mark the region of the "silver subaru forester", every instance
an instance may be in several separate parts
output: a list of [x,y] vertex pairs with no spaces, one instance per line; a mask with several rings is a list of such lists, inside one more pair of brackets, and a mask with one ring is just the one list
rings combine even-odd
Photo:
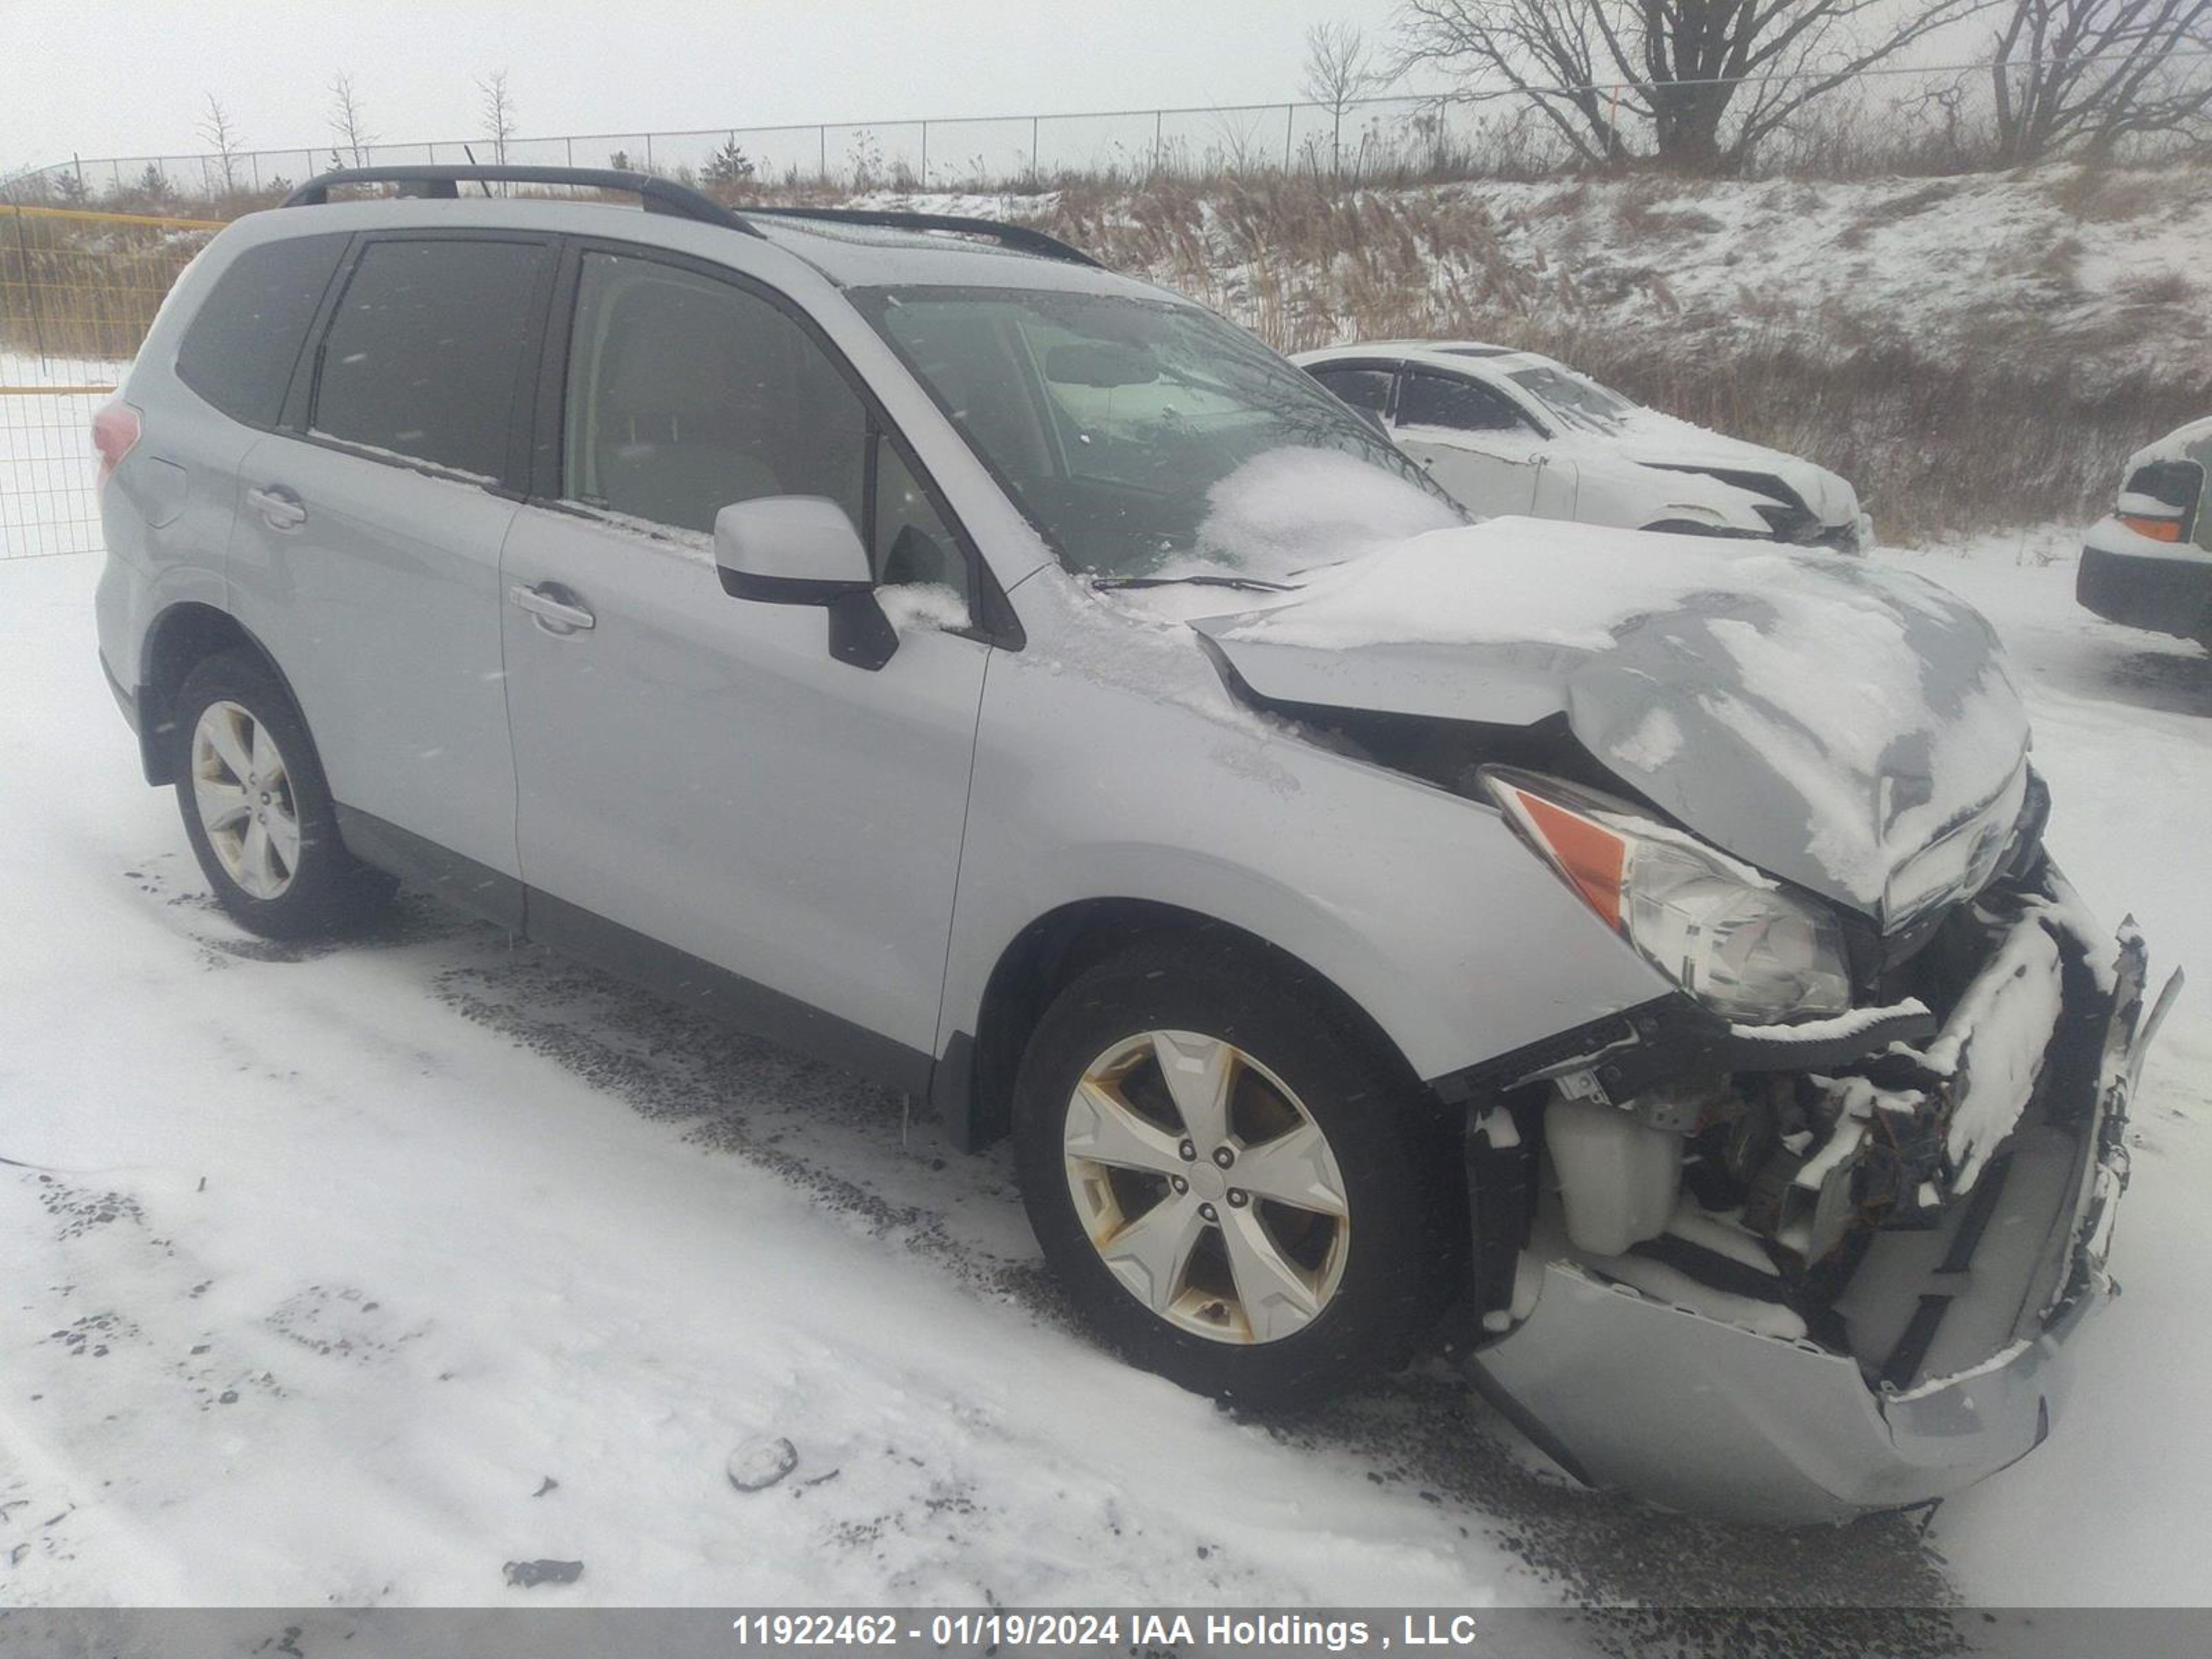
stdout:
[[343,930],[410,884],[657,990],[927,1099],[963,1149],[1009,1137],[1036,1234],[1077,1308],[1133,1362],[1225,1399],[1290,1401],[1440,1349],[1570,1473],[1675,1506],[1777,1522],[1838,1517],[1953,1492],[2030,1450],[2057,1411],[2062,1341],[2103,1297],[2129,1092],[2151,1030],[2140,939],[2101,936],[2048,859],[2022,708],[1987,624],[1939,588],[1870,565],[1748,543],[1506,519],[1472,526],[1383,435],[1269,349],[1203,310],[1023,227],[895,212],[732,209],[644,174],[429,167],[327,175],[221,233],[181,278],[97,427],[108,558],[97,602],[101,654],[153,784],[173,785],[207,880],[240,925],[276,937]]

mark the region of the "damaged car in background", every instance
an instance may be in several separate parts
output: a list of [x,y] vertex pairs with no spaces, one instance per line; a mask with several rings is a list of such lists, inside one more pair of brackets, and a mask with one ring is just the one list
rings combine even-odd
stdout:
[[[1483,1389],[1571,1473],[1678,1508],[1786,1523],[1940,1498],[2027,1453],[2057,1421],[2064,1342],[2104,1297],[2136,1073],[2154,1028],[2141,939],[2093,922],[2052,861],[2022,707],[1990,627],[1940,587],[1861,561],[1756,541],[1465,514],[1372,425],[1244,331],[1030,229],[900,212],[729,209],[664,179],[555,168],[419,167],[332,174],[223,230],[182,276],[96,431],[108,556],[97,597],[100,652],[150,783],[170,785],[210,889],[243,927],[284,938],[362,924],[406,878],[524,934],[922,1099],[963,1151],[1006,1139],[1042,1252],[1088,1324],[1137,1364],[1237,1402],[1306,1401],[1443,1340]],[[489,179],[639,196],[653,205],[461,192]],[[331,185],[416,194],[335,203]]]
[[1390,341],[1337,346],[1301,354],[1294,359],[1328,388],[1388,431],[1468,511],[1480,517],[1521,514],[1626,527],[1774,541],[1858,553],[1872,544],[1872,528],[1852,486],[1839,475],[1798,457],[1713,432],[1641,405],[1548,356],[1495,345],[1457,341]]

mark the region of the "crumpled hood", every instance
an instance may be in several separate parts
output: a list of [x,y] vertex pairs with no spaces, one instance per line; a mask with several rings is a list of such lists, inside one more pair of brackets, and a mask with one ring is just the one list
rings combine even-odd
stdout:
[[1665,536],[1528,519],[1503,519],[1402,540],[1324,572],[1264,607],[1194,621],[1255,693],[1269,700],[1521,726],[1564,711],[1577,739],[1600,763],[1688,828],[1741,859],[1894,927],[1985,880],[2005,852],[2027,797],[2028,724],[1994,633],[1978,614],[1932,582],[1865,562],[1691,536]]

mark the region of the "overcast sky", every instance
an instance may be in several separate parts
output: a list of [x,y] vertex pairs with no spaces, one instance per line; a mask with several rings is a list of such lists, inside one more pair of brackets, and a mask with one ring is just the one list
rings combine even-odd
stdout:
[[128,0],[0,0],[0,173],[70,157],[202,151],[207,94],[220,98],[246,148],[327,144],[330,79],[349,72],[376,137],[387,142],[469,138],[483,131],[476,76],[506,69],[524,136],[1258,102],[1295,95],[1309,23],[1341,18],[1385,35],[1394,0],[727,0],[541,1],[526,7],[420,3],[420,0],[215,0],[189,5]]

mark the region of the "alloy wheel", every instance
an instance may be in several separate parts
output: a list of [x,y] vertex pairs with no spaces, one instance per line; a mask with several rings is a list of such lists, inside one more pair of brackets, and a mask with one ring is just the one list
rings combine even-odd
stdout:
[[1348,1250],[1350,1219],[1344,1179],[1323,1131],[1291,1089],[1253,1056],[1224,1040],[1182,1030],[1152,1030],[1117,1042],[1087,1066],[1067,1104],[1063,1146],[1067,1182],[1082,1226],[1104,1265],[1125,1289],[1167,1322],[1224,1344],[1277,1341],[1307,1327],[1326,1310],[1341,1282]]
[[297,806],[288,768],[270,732],[250,710],[234,702],[216,701],[203,710],[192,734],[190,778],[200,823],[222,868],[248,897],[274,900],[288,891],[298,871],[301,841]]

